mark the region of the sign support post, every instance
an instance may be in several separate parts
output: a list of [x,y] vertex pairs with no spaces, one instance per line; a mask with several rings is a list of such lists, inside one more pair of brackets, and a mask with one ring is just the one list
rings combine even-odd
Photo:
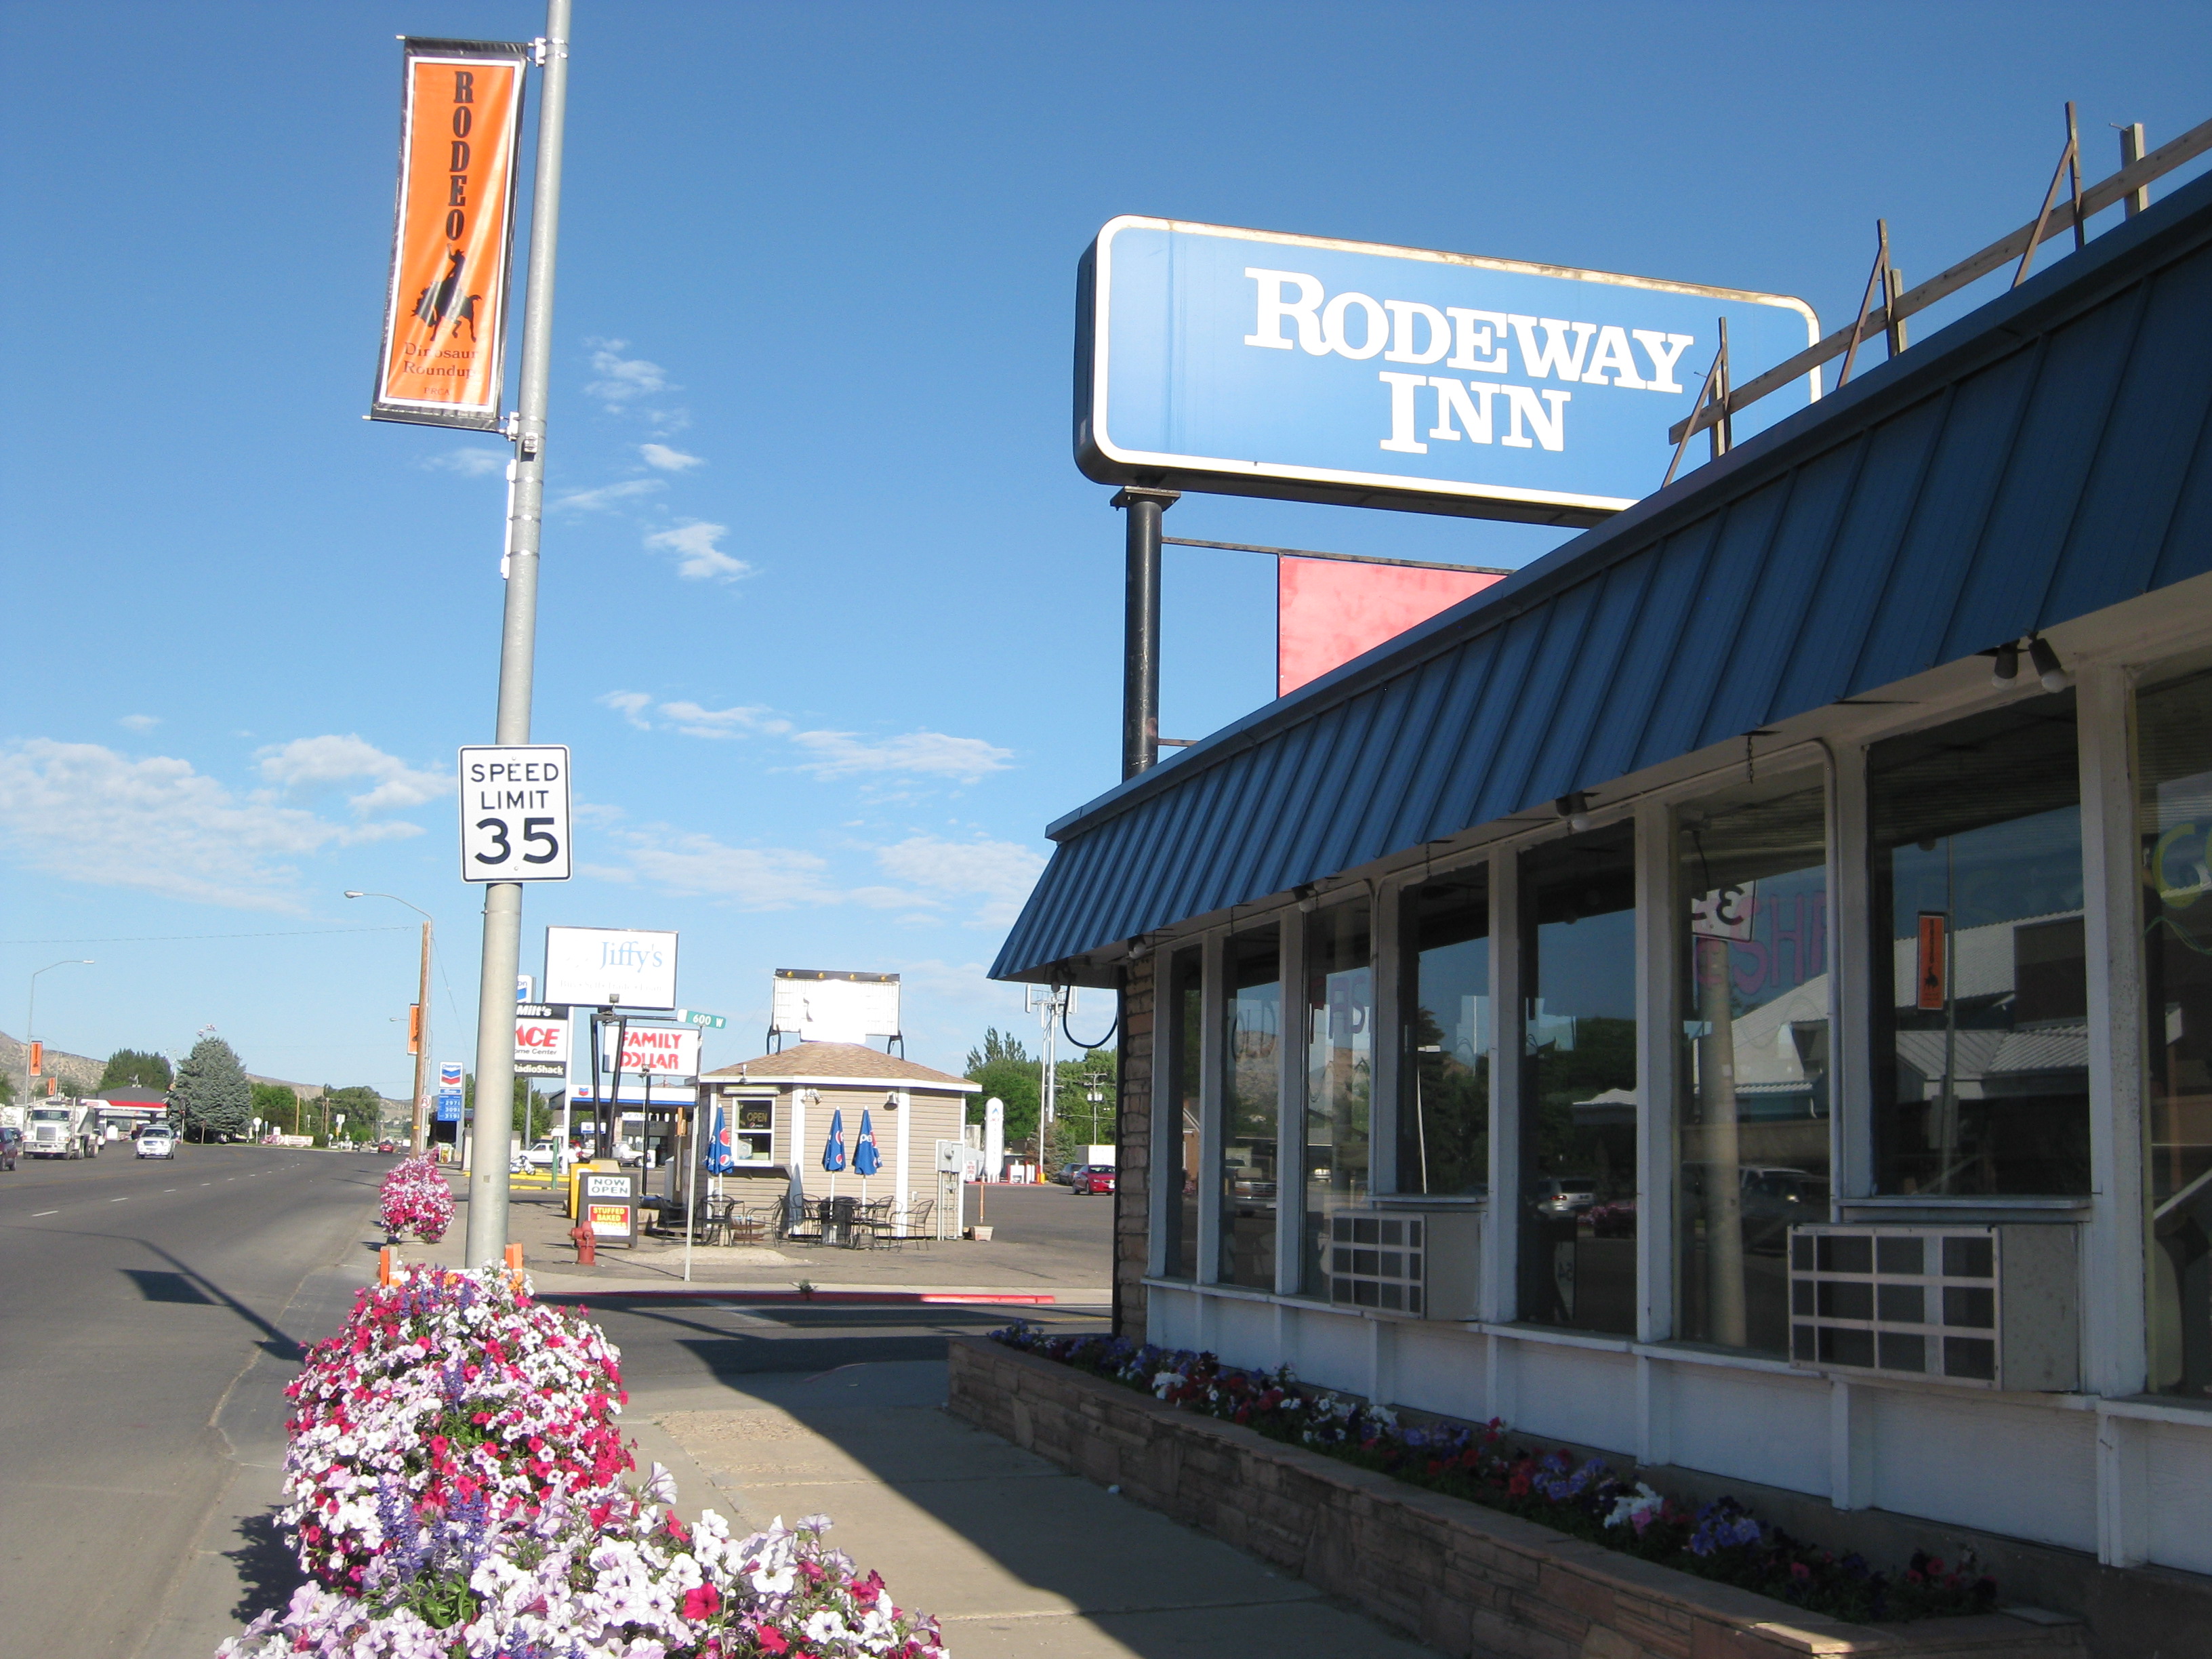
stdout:
[[[571,0],[548,0],[543,54],[542,95],[519,382],[511,515],[507,532],[507,560],[495,741],[516,746],[530,743],[535,620],[544,493],[544,465]],[[507,1238],[507,1146],[513,1120],[513,989],[518,972],[522,884],[502,882],[486,886],[479,1010],[477,1098],[465,1257],[467,1267],[489,1269],[502,1262]]]
[[1126,511],[1127,568],[1122,738],[1122,775],[1125,781],[1153,767],[1158,763],[1162,523],[1164,512],[1181,498],[1177,491],[1128,487],[1117,491],[1111,504]]

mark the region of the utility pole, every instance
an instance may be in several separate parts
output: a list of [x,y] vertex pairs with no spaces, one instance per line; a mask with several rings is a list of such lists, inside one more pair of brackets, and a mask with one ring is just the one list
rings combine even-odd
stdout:
[[431,976],[434,921],[428,912],[394,895],[346,890],[345,898],[380,897],[399,902],[422,917],[418,997],[413,1033],[415,1051],[414,1093],[410,1138],[410,1153],[419,1156],[427,1147],[428,1120],[427,1089],[431,1042]]
[[[571,0],[548,0],[545,35],[538,44],[543,77],[516,414],[512,427],[516,449],[507,545],[507,566],[495,742],[504,746],[530,743],[536,609],[542,532],[546,422],[571,8]],[[479,996],[476,1089],[465,1261],[470,1267],[492,1267],[502,1261],[507,1242],[514,1000],[521,925],[522,884],[494,882],[486,887]]]

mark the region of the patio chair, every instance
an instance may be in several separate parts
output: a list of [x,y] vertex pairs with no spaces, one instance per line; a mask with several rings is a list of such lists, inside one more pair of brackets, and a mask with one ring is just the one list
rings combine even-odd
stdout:
[[924,1199],[910,1204],[905,1214],[900,1231],[902,1243],[917,1243],[925,1249],[934,1241],[932,1219],[936,1202],[934,1199]]

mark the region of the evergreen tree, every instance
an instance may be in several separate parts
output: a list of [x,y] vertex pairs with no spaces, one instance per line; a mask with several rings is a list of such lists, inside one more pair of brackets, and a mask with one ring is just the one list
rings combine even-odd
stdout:
[[111,1089],[131,1087],[167,1091],[173,1081],[169,1060],[159,1054],[127,1048],[116,1050],[108,1059],[94,1092],[103,1093]]
[[168,1094],[172,1115],[180,1117],[188,1138],[204,1141],[217,1136],[243,1137],[250,1134],[251,1090],[240,1061],[228,1043],[216,1036],[202,1036],[179,1068]]
[[1000,1033],[995,1027],[988,1029],[982,1048],[969,1051],[965,1077],[982,1086],[978,1093],[968,1098],[968,1117],[969,1121],[982,1122],[985,1099],[994,1096],[1005,1102],[1005,1139],[1006,1146],[1025,1145],[1037,1131],[1042,1087],[1040,1064],[1011,1033]]

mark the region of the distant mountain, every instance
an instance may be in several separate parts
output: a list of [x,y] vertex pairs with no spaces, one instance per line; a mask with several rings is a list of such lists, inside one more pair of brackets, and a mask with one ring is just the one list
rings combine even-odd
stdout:
[[[47,1047],[42,1058],[46,1072],[59,1079],[64,1091],[77,1095],[89,1095],[96,1090],[106,1068],[106,1060],[64,1052]],[[0,1031],[0,1074],[10,1077],[20,1088],[25,1060],[23,1042]],[[317,1099],[324,1093],[324,1085],[301,1084],[249,1073],[248,1077],[252,1083],[291,1087],[302,1099]]]

